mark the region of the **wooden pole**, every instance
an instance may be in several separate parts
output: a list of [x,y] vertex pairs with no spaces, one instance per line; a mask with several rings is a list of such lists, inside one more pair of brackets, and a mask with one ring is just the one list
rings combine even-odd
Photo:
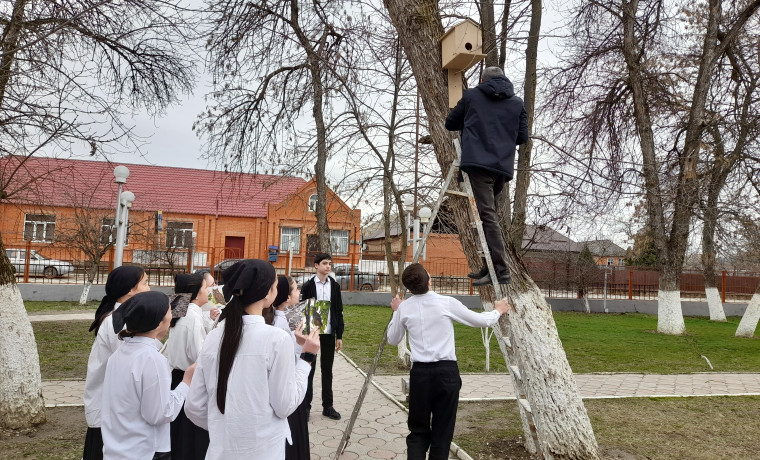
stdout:
[[31,241],[27,240],[25,255],[24,270],[24,283],[28,283],[29,281],[30,262],[31,248]]
[[628,292],[628,299],[632,301],[633,283],[633,268],[629,268],[629,273]]

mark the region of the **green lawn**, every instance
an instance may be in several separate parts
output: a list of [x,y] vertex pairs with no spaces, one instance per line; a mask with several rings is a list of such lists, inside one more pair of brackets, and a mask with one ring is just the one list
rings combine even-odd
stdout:
[[[706,356],[711,362],[716,372],[760,372],[759,340],[733,337],[740,319],[732,316],[727,323],[712,322],[705,318],[685,317],[687,336],[670,336],[656,333],[657,320],[655,316],[640,314],[590,314],[558,311],[554,316],[571,368],[577,373],[604,372],[627,372],[672,374],[710,371],[708,364],[700,355]],[[345,323],[344,342],[345,353],[365,369],[372,361],[391,313],[390,307],[346,306],[344,310]],[[483,372],[485,368],[485,351],[481,341],[480,330],[455,323],[457,356],[461,372]],[[387,345],[380,362],[377,373],[391,373],[404,372],[396,364],[397,347]],[[491,371],[506,372],[505,366],[496,342],[491,340]]]
[[[717,372],[760,372],[760,342],[756,339],[735,338],[734,334],[739,318],[730,318],[727,323],[717,323],[701,318],[685,318],[688,336],[668,336],[655,333],[657,317],[639,314],[613,315],[573,313],[555,313],[554,317],[571,366],[576,373],[610,372],[660,373],[667,374],[711,371],[701,355],[707,356]],[[67,321],[34,323],[44,378],[85,378],[86,363],[94,336],[87,332],[90,321]],[[344,342],[345,353],[366,370],[372,361],[391,313],[390,307],[362,306],[346,306],[344,310],[345,323]],[[462,372],[483,372],[485,368],[485,355],[479,329],[456,324],[455,329],[459,365]],[[378,373],[401,373],[405,371],[396,365],[397,347],[387,345],[381,359]],[[505,365],[494,339],[491,341],[491,372],[506,372]]]
[[95,302],[93,301],[89,302],[84,305],[80,305],[79,302],[59,301],[24,301],[25,307],[28,313],[65,313],[73,311],[83,311],[96,310],[99,305],[99,301]]

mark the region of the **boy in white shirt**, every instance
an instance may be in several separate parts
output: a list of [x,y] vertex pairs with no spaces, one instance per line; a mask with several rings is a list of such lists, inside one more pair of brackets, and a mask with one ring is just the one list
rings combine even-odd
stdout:
[[414,295],[403,302],[397,295],[390,304],[394,313],[387,332],[388,344],[397,345],[404,339],[404,331],[408,332],[411,351],[412,368],[410,372],[410,385],[408,426],[411,432],[407,437],[408,460],[425,459],[429,450],[429,460],[448,459],[450,446],[453,436],[461,381],[456,361],[453,320],[473,327],[490,327],[497,323],[501,315],[507,313],[510,307],[505,298],[494,303],[494,311],[478,313],[474,312],[452,297],[439,295],[431,290],[430,277],[421,264],[416,263],[408,266],[402,274],[402,283]]

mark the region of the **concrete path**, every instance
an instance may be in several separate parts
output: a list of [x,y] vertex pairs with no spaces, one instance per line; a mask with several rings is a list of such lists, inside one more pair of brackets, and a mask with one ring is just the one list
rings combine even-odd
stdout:
[[28,317],[31,322],[54,321],[88,320],[91,321],[94,319],[95,313],[94,311],[87,313],[63,313],[49,314],[45,313],[41,314],[29,314]]

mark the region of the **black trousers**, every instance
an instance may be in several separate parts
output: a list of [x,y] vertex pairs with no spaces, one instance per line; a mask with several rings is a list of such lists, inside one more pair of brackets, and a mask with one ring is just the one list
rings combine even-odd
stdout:
[[466,171],[470,179],[481,222],[482,221],[485,237],[497,276],[508,273],[507,269],[505,245],[502,234],[497,209],[498,198],[503,189],[506,182],[503,175],[483,169],[470,167]]
[[[184,404],[177,417],[170,424],[171,456],[172,460],[203,460],[206,455],[210,440],[208,431],[202,428],[197,426],[186,417]],[[177,369],[173,369],[171,388],[173,390],[181,383],[184,376],[184,371]],[[158,456],[153,459],[158,460]]]
[[[335,354],[335,346],[336,340],[334,334],[320,334],[320,350],[319,357],[321,374],[322,392],[322,404],[323,408],[328,408],[333,406],[333,393],[332,389],[333,373],[333,366]],[[308,385],[306,394],[304,398],[304,402],[310,409],[313,398],[313,379],[315,371],[315,364],[312,362],[312,368],[308,378]]]
[[410,375],[409,409],[408,426],[410,433],[407,437],[407,451],[409,460],[425,460],[429,448],[429,460],[448,459],[450,447],[454,432],[459,394],[461,387],[461,379],[456,361],[440,361],[431,363],[413,363]]
[[285,451],[285,460],[310,460],[310,446],[308,424],[309,407],[304,401],[298,407],[288,418],[287,417],[291,433],[292,445],[286,442]]
[[88,427],[87,429],[82,460],[103,460],[103,444],[101,428],[96,428]]

